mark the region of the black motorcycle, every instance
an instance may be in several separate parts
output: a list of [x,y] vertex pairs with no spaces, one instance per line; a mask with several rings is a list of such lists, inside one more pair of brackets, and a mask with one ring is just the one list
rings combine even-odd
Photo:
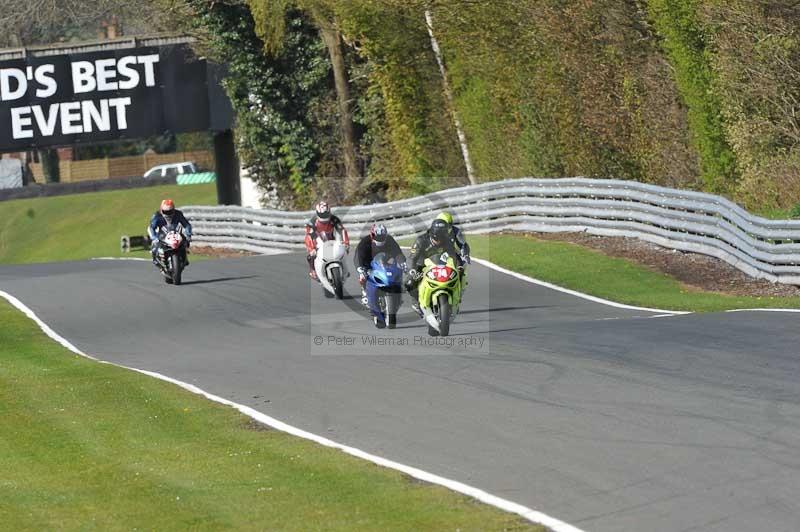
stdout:
[[187,263],[187,258],[188,240],[186,236],[182,224],[163,226],[158,235],[159,240],[157,248],[156,260],[157,264],[163,275],[167,284],[181,285],[182,272]]

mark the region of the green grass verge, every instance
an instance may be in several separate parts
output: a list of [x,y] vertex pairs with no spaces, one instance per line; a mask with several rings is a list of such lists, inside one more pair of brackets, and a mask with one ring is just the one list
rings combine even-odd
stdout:
[[400,474],[275,430],[254,430],[250,420],[233,409],[208,401],[175,386],[136,373],[76,356],[50,340],[29,320],[0,298],[0,450],[0,521],[4,530],[223,530],[544,530],[520,519],[440,487],[411,481]]
[[[764,218],[775,220],[787,220],[796,219],[800,216],[796,215],[791,209],[768,208],[756,211],[755,214]],[[800,209],[795,208],[798,212],[800,215]]]
[[[162,199],[169,197],[175,200],[178,207],[191,204],[216,204],[216,190],[214,184],[187,186],[165,186],[0,202],[0,263],[24,263],[78,260],[104,256],[122,256],[120,249],[120,236],[125,235],[143,235],[153,212],[157,210]],[[140,252],[124,255],[144,257],[150,253]]]
[[609,257],[599,252],[571,243],[547,241],[520,235],[501,235],[483,236],[471,235],[469,240],[474,256],[489,260],[505,268],[564,287],[625,304],[661,309],[706,312],[746,308],[800,308],[800,298],[776,297],[741,297],[691,290],[670,276],[649,269],[624,259]]

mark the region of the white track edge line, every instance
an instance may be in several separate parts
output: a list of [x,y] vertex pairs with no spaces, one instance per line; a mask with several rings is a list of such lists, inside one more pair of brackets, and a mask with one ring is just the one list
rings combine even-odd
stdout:
[[82,351],[56,332],[43,321],[26,305],[14,296],[0,289],[0,297],[4,298],[13,306],[37,324],[46,335],[73,353],[98,362],[123,368],[174,384],[186,390],[218,403],[232,407],[251,418],[275,429],[296,436],[368,461],[380,466],[399,471],[420,480],[445,487],[451,490],[471,497],[489,505],[510,513],[517,514],[531,522],[545,526],[556,532],[583,532],[582,530],[543,513],[505,499],[500,498],[482,490],[457,481],[438,476],[429,472],[368,453],[359,449],[335,442],[329,439],[295,427],[249,407],[209,393],[191,384],[154,372],[129,367],[100,360]]
[[20,311],[37,324],[44,333],[53,340],[54,340],[65,348],[74,353],[92,360],[99,361],[98,359],[80,350],[67,340],[52,329],[43,321],[26,305],[14,296],[4,291],[0,290],[0,296],[7,300],[11,305]]
[[763,308],[754,308],[752,309],[741,309],[727,310],[726,313],[756,312],[774,312],[783,313],[800,313],[800,309]]
[[684,311],[675,311],[635,306],[619,303],[569,289],[550,283],[536,279],[502,267],[487,260],[478,258],[473,258],[472,260],[486,267],[514,277],[521,280],[583,299],[609,306],[622,309],[643,311],[657,313],[663,315],[683,315],[692,314],[692,312]]
[[[626,305],[569,289],[530,277],[504,268],[484,259],[476,258],[472,258],[472,260],[489,268],[512,276],[518,279],[588,300],[614,307],[633,310],[639,310],[658,313],[661,315],[656,316],[652,316],[652,318],[694,314],[694,312],[686,311],[677,311],[653,309],[649,308]],[[771,312],[800,313],[800,309],[766,308],[755,308],[753,309],[737,309],[723,311],[728,313],[737,312]]]

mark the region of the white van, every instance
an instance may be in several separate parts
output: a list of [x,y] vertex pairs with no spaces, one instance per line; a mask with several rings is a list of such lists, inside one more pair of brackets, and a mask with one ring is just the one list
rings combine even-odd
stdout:
[[168,177],[176,177],[183,174],[191,174],[198,173],[198,168],[194,162],[181,162],[179,163],[175,163],[156,166],[147,171],[144,175],[143,178]]

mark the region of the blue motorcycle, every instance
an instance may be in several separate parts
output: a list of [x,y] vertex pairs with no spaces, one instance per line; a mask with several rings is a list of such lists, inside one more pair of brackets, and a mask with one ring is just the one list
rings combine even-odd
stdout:
[[401,303],[403,272],[404,264],[398,264],[394,258],[387,258],[385,253],[380,253],[373,257],[367,277],[366,287],[368,306],[374,317],[375,324],[379,329],[387,325],[391,329],[396,327],[397,312]]

